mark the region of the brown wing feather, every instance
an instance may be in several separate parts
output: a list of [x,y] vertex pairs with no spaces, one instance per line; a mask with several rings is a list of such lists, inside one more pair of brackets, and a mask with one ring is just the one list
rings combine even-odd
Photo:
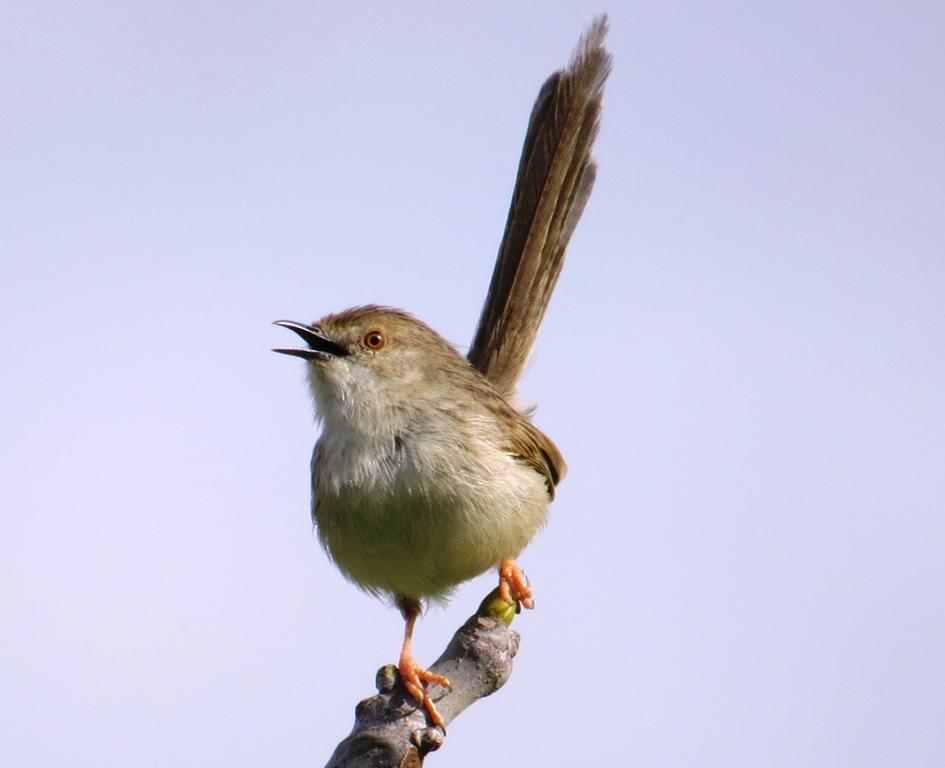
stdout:
[[505,450],[533,468],[545,477],[549,496],[553,499],[555,494],[555,488],[566,472],[566,464],[561,454],[552,441],[523,417],[510,434],[510,443]]

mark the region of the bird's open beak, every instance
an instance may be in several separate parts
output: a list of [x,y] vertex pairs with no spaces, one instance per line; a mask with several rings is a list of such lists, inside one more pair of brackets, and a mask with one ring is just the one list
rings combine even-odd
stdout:
[[297,334],[309,345],[308,349],[275,348],[274,352],[296,356],[308,360],[326,360],[332,357],[346,356],[347,350],[343,347],[328,339],[318,327],[292,321],[280,320],[273,324],[292,330]]

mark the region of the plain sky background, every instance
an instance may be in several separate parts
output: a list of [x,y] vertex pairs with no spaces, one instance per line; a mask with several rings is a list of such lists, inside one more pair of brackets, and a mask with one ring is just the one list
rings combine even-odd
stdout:
[[[316,434],[300,362],[268,351],[295,338],[271,320],[307,320],[362,302],[407,307],[461,347],[470,341],[501,233],[528,113],[541,81],[564,62],[593,14],[609,9],[615,68],[606,92],[597,187],[576,236],[521,394],[570,462],[548,527],[521,558],[537,591],[537,609],[515,621],[524,639],[511,683],[458,719],[432,765],[479,766],[482,750],[511,765],[744,766],[942,766],[945,762],[945,9],[940,2],[712,3],[267,3],[203,2],[5,3],[0,11],[0,300],[3,370],[0,386],[0,764],[7,766],[319,766],[351,725],[355,702],[372,693],[375,669],[396,657],[402,628],[398,613],[347,585],[320,551],[309,522],[308,456]],[[461,588],[449,609],[430,612],[418,627],[417,658],[430,662],[494,582],[491,574]]]

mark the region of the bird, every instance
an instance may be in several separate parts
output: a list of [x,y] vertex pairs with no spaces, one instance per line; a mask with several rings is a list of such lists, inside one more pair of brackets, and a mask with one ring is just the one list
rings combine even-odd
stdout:
[[312,323],[283,320],[274,323],[296,333],[306,346],[272,350],[305,360],[307,377],[321,429],[311,460],[312,516],[321,544],[345,577],[360,588],[397,606],[405,622],[397,670],[404,686],[436,727],[445,724],[427,690],[427,682],[449,687],[449,680],[418,665],[411,648],[415,625],[426,604],[446,601],[457,585],[495,568],[500,598],[517,607],[533,608],[535,595],[517,559],[547,519],[549,506],[567,467],[556,445],[531,422],[532,411],[515,406],[516,386],[524,370],[563,265],[565,251],[594,186],[597,166],[590,153],[599,129],[604,85],[611,68],[611,57],[604,47],[608,19],[597,17],[582,36],[567,67],[552,74],[541,87],[530,116],[506,224],[486,299],[466,357],[432,328],[403,310],[370,303],[327,315]]

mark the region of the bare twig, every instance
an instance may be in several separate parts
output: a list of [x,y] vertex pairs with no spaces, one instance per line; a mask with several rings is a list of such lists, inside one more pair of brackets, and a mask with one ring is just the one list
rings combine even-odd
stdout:
[[[429,726],[423,709],[404,690],[393,664],[378,670],[376,682],[379,693],[357,704],[355,723],[351,733],[339,744],[327,764],[328,768],[404,768],[421,765],[425,755],[441,746],[446,735],[443,730]],[[430,685],[429,692],[445,722],[449,723],[475,701],[497,691],[510,676],[514,657],[519,647],[519,635],[508,627],[515,609],[498,598],[497,589],[484,600],[478,611],[456,632],[446,649],[430,669],[437,674],[446,676],[454,687],[449,691],[437,685]]]

